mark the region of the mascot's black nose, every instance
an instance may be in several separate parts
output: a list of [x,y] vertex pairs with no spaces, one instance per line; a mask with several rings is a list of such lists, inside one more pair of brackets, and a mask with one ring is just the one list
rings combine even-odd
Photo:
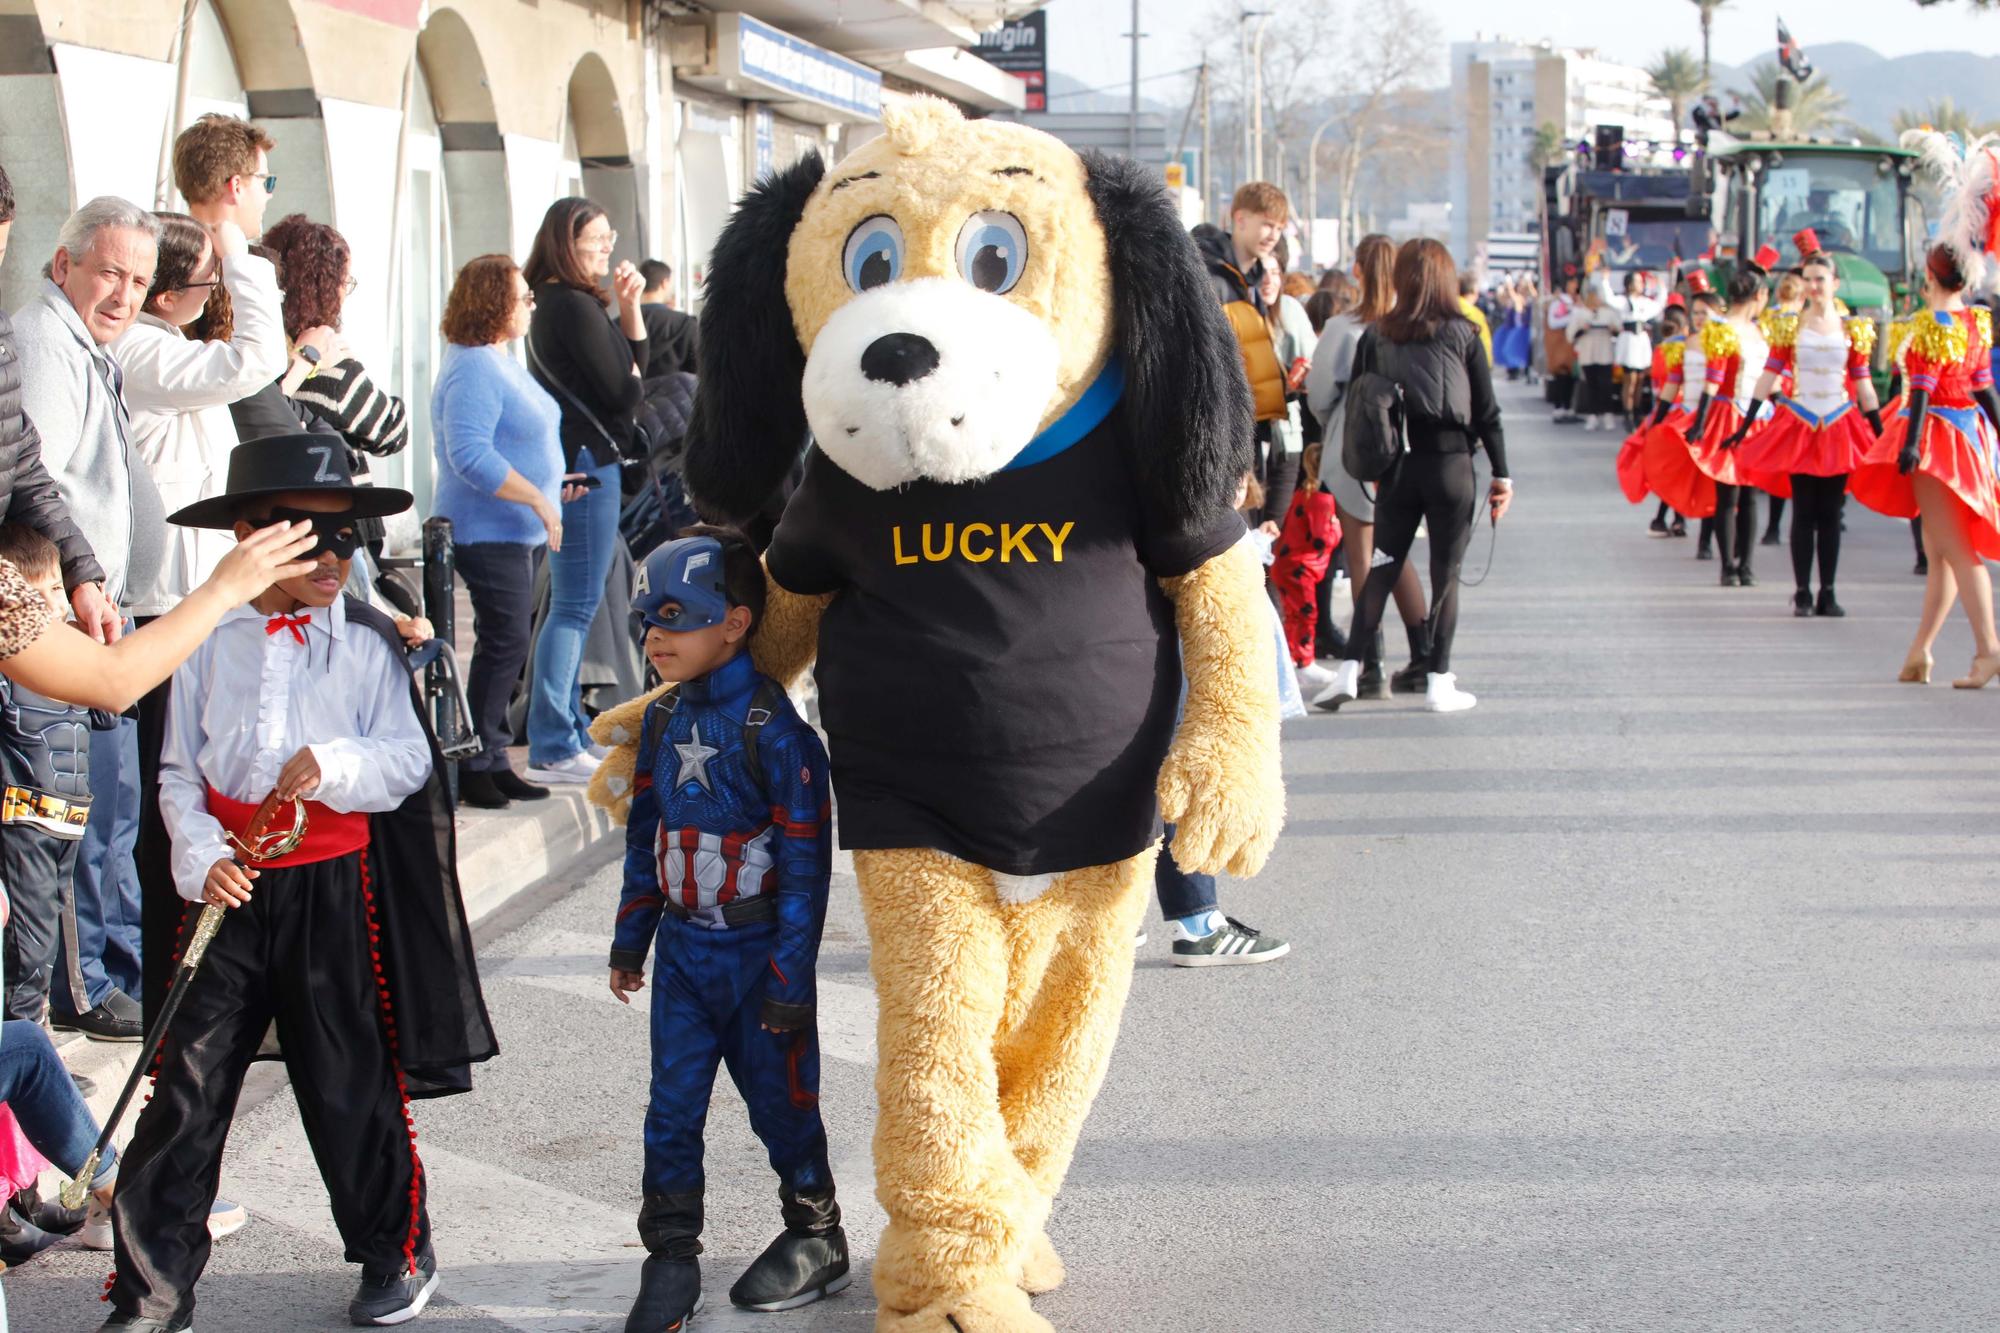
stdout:
[[861,355],[860,366],[866,378],[900,387],[923,378],[936,370],[940,363],[940,355],[932,343],[920,335],[899,332],[881,336],[872,342]]

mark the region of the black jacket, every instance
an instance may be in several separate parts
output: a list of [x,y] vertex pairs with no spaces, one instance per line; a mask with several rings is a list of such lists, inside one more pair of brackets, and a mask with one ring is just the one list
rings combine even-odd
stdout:
[[1371,371],[1398,383],[1402,389],[1412,451],[1467,452],[1477,445],[1485,445],[1494,477],[1508,477],[1501,413],[1492,387],[1491,370],[1477,329],[1468,319],[1454,317],[1441,324],[1430,337],[1400,344],[1384,337],[1379,324],[1368,327],[1356,348],[1353,374]]
[[642,317],[648,336],[649,360],[645,370],[648,396],[655,392],[655,380],[682,372],[698,373],[698,321],[693,315],[660,303],[649,303],[642,306]]
[[528,365],[534,376],[558,403],[561,415],[560,434],[568,467],[615,465],[633,446],[649,355],[647,339],[628,340],[595,296],[555,281],[540,283],[528,338]]
[[1252,265],[1248,273],[1239,269],[1230,235],[1211,224],[1202,224],[1195,227],[1190,234],[1201,256],[1218,301],[1224,305],[1236,301],[1246,301],[1262,313],[1263,307],[1259,291],[1262,275],[1261,261]]
[[17,522],[46,536],[59,547],[65,588],[72,589],[85,582],[100,582],[106,577],[79,528],[71,518],[57,486],[42,461],[40,436],[22,411],[21,376],[11,323],[6,313],[0,310],[0,521]]

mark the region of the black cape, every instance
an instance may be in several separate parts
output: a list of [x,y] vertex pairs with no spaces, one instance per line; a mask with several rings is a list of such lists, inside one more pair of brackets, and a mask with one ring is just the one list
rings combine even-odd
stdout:
[[[400,1056],[410,1098],[436,1097],[471,1091],[470,1065],[493,1058],[498,1045],[484,1001],[456,870],[455,824],[440,752],[415,678],[409,696],[431,746],[431,778],[395,810],[372,815],[368,865],[382,939],[383,964],[397,1018]],[[183,921],[199,908],[178,895],[171,872],[171,843],[157,799],[157,779],[171,680],[141,702],[139,738],[143,791],[141,823],[135,856],[142,890],[145,1019],[149,1030],[172,981],[173,959]],[[349,622],[380,634],[402,659],[405,648],[392,620],[376,609],[349,596],[344,611]]]

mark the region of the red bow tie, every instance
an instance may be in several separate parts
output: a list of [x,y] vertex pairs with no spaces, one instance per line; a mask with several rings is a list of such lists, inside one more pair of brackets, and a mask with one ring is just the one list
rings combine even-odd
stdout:
[[298,644],[304,644],[308,641],[303,630],[311,624],[310,614],[296,616],[286,613],[280,613],[270,617],[267,621],[267,635],[274,635],[289,629]]

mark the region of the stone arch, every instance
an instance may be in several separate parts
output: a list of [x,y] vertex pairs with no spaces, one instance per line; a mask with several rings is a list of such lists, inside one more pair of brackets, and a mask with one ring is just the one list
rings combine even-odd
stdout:
[[291,0],[213,0],[235,55],[242,81],[251,98],[254,115],[303,115],[297,108],[259,106],[260,102],[287,99],[313,100],[316,84]]
[[579,60],[570,77],[567,106],[567,139],[573,141],[584,194],[606,210],[618,235],[613,262],[644,259],[645,245],[641,193],[616,82],[601,56],[589,51]]
[[483,253],[513,253],[511,211],[504,149],[487,67],[472,29],[456,10],[434,9],[417,39],[417,57],[429,91],[440,142],[451,255],[455,265]]

